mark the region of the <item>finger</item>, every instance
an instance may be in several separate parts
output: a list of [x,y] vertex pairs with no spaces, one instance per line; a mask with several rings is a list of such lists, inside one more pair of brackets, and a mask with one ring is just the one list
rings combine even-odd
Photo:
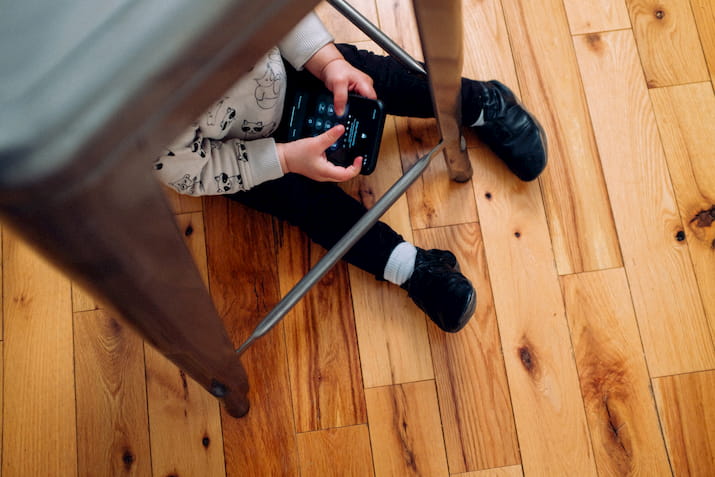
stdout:
[[322,172],[323,177],[327,180],[337,182],[343,182],[351,179],[358,175],[360,171],[363,158],[359,157],[349,166],[345,167],[335,165],[326,160],[326,165]]
[[377,99],[377,95],[375,90],[373,84],[372,80],[368,77],[362,81],[357,82],[355,86],[355,90],[361,95],[368,98],[373,99]]
[[341,116],[344,114],[348,96],[348,83],[345,81],[336,82],[333,86],[334,106],[336,115]]
[[319,149],[319,153],[322,153],[338,140],[345,132],[345,127],[341,124],[337,124],[327,131],[326,131],[315,138],[317,141],[317,146]]

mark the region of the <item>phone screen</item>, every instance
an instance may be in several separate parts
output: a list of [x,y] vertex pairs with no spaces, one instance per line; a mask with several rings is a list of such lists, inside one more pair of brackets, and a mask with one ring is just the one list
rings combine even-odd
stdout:
[[361,174],[366,175],[374,171],[377,159],[384,126],[385,114],[381,101],[350,94],[344,115],[339,116],[335,113],[333,95],[328,91],[303,90],[299,88],[292,97],[286,98],[289,102],[285,110],[287,125],[286,140],[295,140],[319,135],[338,124],[345,125],[345,132],[338,141],[326,150],[327,159],[339,166],[348,167],[356,157],[362,156],[363,160]]

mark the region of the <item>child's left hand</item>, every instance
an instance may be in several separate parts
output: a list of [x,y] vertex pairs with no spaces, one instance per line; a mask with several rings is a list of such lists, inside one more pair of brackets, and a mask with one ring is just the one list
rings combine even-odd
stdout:
[[376,93],[373,87],[373,79],[361,71],[355,68],[343,58],[334,60],[327,64],[323,70],[322,79],[327,88],[333,93],[335,111],[338,116],[343,116],[348,98],[348,93],[353,91],[363,96],[373,99],[377,99]]
[[371,77],[357,69],[347,62],[334,44],[329,42],[307,61],[305,66],[308,70],[321,80],[333,94],[335,111],[339,116],[343,114],[346,106],[349,92],[355,92],[363,96],[373,99],[378,99],[373,86],[373,81]]

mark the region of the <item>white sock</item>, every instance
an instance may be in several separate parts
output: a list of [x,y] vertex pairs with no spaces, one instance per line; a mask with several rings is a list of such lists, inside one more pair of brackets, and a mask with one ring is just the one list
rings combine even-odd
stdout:
[[477,127],[482,126],[485,124],[484,115],[484,109],[481,110],[479,118],[470,126],[473,127]]
[[383,275],[384,279],[397,285],[401,285],[410,278],[413,272],[414,268],[417,251],[415,246],[408,242],[402,242],[393,249],[385,267]]

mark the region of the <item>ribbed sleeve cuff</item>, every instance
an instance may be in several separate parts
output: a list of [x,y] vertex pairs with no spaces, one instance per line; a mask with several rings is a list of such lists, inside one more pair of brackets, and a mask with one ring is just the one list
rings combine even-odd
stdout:
[[[245,188],[250,189],[264,182],[282,177],[284,173],[281,167],[275,142],[272,138],[261,139],[244,142],[248,159],[250,162],[250,167],[241,167]],[[239,165],[242,165],[239,159]]]
[[311,12],[279,43],[279,48],[283,57],[297,70],[302,70],[305,64],[320,48],[333,41],[331,34],[327,31],[322,23],[315,13]]

